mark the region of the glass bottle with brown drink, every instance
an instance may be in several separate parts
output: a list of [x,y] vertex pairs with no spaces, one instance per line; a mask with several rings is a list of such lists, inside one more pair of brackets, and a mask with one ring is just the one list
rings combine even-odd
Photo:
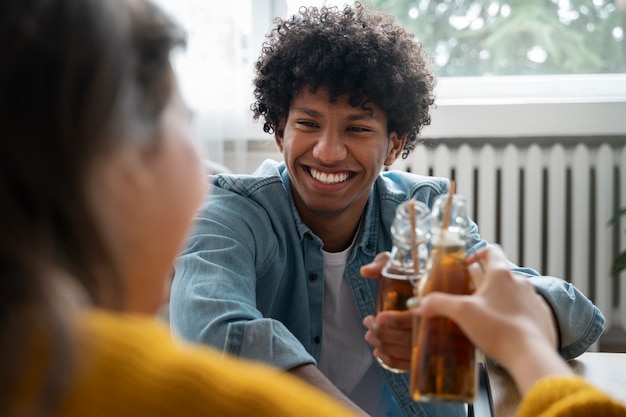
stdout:
[[[440,401],[473,403],[476,392],[477,376],[475,348],[455,323],[445,317],[422,318],[418,329],[414,333],[411,363],[410,388],[412,398],[417,401]],[[435,291],[456,294],[472,294],[474,287],[469,274],[466,259],[465,239],[469,226],[469,222],[464,199],[458,195],[452,195],[452,201],[446,211],[446,206],[450,196],[444,195],[436,199],[432,208],[431,253],[427,270],[418,289],[420,297]]]
[[[415,200],[410,200],[397,206],[395,219],[390,229],[393,242],[390,258],[381,271],[377,296],[377,312],[388,310],[407,310],[406,301],[415,295],[416,284],[424,271],[428,255],[427,242],[429,238],[430,228],[430,210],[426,205]],[[384,368],[393,372],[405,372],[385,365],[380,359],[379,362]]]

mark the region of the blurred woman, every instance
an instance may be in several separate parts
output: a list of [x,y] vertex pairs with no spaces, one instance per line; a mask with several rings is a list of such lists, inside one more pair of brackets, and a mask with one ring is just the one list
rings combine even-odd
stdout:
[[172,264],[207,188],[201,162],[191,139],[191,116],[180,96],[170,62],[171,49],[184,45],[184,33],[157,8],[145,0],[3,0],[0,4],[0,44],[4,60],[0,68],[0,354],[0,416],[110,416],[141,415],[167,416],[228,415],[349,415],[345,410],[322,394],[277,371],[254,364],[223,358],[221,354],[172,341],[167,329],[156,322],[153,315],[162,303]]

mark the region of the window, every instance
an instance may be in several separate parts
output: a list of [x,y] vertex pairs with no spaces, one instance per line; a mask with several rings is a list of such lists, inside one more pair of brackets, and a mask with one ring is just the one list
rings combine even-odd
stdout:
[[542,75],[626,73],[626,41],[624,31],[626,27],[626,0],[438,0],[399,0],[392,2],[384,0],[363,0],[364,4],[370,5],[394,15],[404,26],[415,33],[433,57],[435,71],[442,77],[501,75]]
[[[626,43],[624,31],[626,27],[626,0],[395,0],[361,0],[364,4],[375,5],[392,14],[421,40],[433,58],[433,68],[439,77],[437,89],[437,107],[433,112],[433,122],[421,135],[426,138],[466,137],[626,135]],[[340,6],[349,1],[297,0],[237,0],[210,2],[203,0],[156,0],[188,30],[188,49],[176,57],[175,62],[184,95],[196,112],[199,138],[202,150],[220,163],[224,159],[224,141],[272,140],[262,129],[261,124],[253,122],[251,111],[253,66],[274,17],[292,15],[303,4],[315,6],[336,4]]]
[[626,122],[621,115],[626,114],[626,0],[445,0],[441,1],[421,0],[363,0],[364,4],[376,7],[393,15],[423,43],[433,60],[433,69],[439,77],[437,93],[439,107],[433,114],[433,124],[424,131],[424,135],[434,137],[612,135],[626,133]]

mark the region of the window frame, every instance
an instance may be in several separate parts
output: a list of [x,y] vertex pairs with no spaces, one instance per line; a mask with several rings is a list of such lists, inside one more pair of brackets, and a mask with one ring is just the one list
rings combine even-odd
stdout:
[[433,111],[431,126],[424,128],[422,138],[466,137],[509,137],[592,136],[623,135],[626,131],[626,74],[593,74],[583,75],[468,77],[439,77],[436,92],[436,107]]
[[[468,138],[580,136],[609,136],[626,134],[626,74],[589,74],[583,75],[519,76],[439,77],[437,82],[435,107],[432,112],[432,124],[424,128],[421,137],[426,139],[445,138]],[[287,0],[261,0],[268,9],[278,13],[287,14]],[[251,137],[258,138],[258,125],[250,125],[256,130],[250,131]],[[262,22],[256,22],[256,28],[263,28]],[[263,18],[262,13],[255,13],[256,18]]]

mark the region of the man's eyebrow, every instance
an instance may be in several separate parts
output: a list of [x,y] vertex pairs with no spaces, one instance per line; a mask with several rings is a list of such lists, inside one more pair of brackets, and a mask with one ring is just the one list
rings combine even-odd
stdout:
[[312,117],[322,117],[322,114],[316,110],[306,107],[295,107],[293,110],[296,112],[298,112],[306,114]]
[[[349,114],[346,118],[346,120],[351,121],[356,121],[368,119],[373,119],[374,117],[373,112],[363,110],[358,112]],[[322,113],[314,109],[302,106],[296,107],[292,111],[302,113],[309,115],[309,116],[318,118],[323,116]]]
[[374,119],[374,115],[372,112],[366,111],[362,111],[364,112],[350,114],[346,119],[350,121],[356,121],[368,119]]

